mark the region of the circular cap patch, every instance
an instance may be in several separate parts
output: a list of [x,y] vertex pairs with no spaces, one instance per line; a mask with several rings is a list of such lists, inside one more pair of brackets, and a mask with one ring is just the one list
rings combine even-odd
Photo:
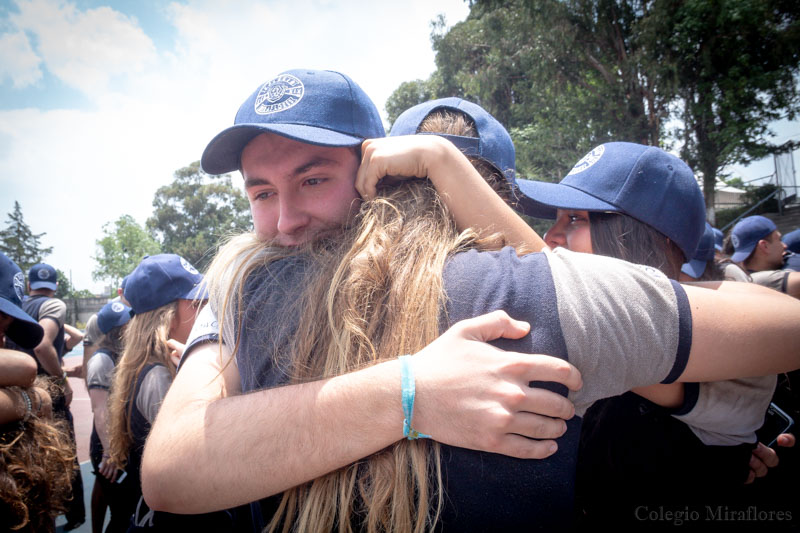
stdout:
[[303,98],[304,92],[304,84],[297,78],[289,74],[282,74],[263,85],[256,96],[254,104],[254,109],[257,114],[264,115],[270,114],[286,110],[296,105]]
[[41,280],[46,280],[50,278],[50,273],[48,270],[44,269],[40,269],[37,273],[37,277]]
[[22,272],[17,272],[13,278],[13,287],[17,297],[20,302],[21,302],[24,296],[24,289],[25,285],[24,276]]
[[739,246],[739,239],[737,235],[735,234],[731,234],[730,240],[734,247],[734,248],[738,248]]
[[605,150],[604,145],[600,145],[591,151],[578,161],[567,175],[572,175],[577,174],[586,170],[595,164],[602,156]]
[[122,303],[118,302],[114,302],[113,304],[112,302],[111,310],[116,313],[120,313],[124,310],[124,306]]
[[180,258],[180,261],[183,268],[191,274],[196,275],[200,273],[187,261],[183,258]]

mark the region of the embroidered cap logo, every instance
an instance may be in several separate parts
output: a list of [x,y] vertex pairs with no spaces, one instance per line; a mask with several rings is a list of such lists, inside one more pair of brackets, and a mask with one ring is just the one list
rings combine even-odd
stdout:
[[586,170],[595,164],[602,156],[605,150],[604,144],[595,148],[578,161],[567,175],[572,175],[577,174]]
[[24,294],[24,288],[25,284],[23,272],[17,272],[13,278],[13,287],[17,297],[19,301],[22,301]]
[[303,98],[304,92],[304,84],[297,78],[289,74],[282,74],[263,85],[256,96],[254,105],[254,109],[257,114],[264,115],[280,112],[295,106]]

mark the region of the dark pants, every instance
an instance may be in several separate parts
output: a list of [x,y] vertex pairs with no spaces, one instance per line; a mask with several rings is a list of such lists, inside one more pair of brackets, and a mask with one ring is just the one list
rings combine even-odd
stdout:
[[85,521],[85,509],[83,483],[77,456],[76,442],[73,419],[72,415],[63,397],[53,399],[53,414],[55,418],[67,421],[70,445],[75,456],[72,483],[72,499],[68,502],[65,514],[68,525],[77,524],[81,523]]

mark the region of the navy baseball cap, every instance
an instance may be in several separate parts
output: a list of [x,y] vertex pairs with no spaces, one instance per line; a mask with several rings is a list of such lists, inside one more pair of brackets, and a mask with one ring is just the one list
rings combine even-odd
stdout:
[[702,193],[691,169],[677,157],[657,147],[624,142],[613,142],[597,146],[577,163],[559,184],[517,179],[518,187],[524,196],[520,200],[522,211],[529,216],[548,219],[556,219],[556,208],[619,213],[625,214],[656,229],[675,243],[688,259],[693,256],[704,230],[705,206]]
[[332,71],[296,69],[284,72],[261,85],[254,92],[240,107],[236,115],[233,126],[222,131],[208,144],[201,158],[201,165],[204,171],[210,174],[221,174],[239,169],[241,152],[248,143],[259,134],[268,132],[308,144],[333,147],[347,147],[360,145],[365,138],[385,137],[385,132],[378,110],[364,91],[346,75]]
[[120,301],[106,303],[97,314],[97,325],[101,332],[105,335],[115,327],[119,327],[125,324],[131,319],[132,313],[132,309]]
[[800,229],[796,229],[784,235],[781,240],[786,245],[788,250],[796,254],[800,254]]
[[19,346],[26,349],[35,348],[41,341],[43,337],[43,329],[38,322],[22,310],[21,305],[24,294],[25,284],[25,278],[20,268],[9,258],[0,251],[0,312],[15,318],[5,331],[6,336]]
[[129,276],[123,294],[135,314],[139,314],[150,311],[179,299],[206,299],[205,288],[202,275],[185,259],[175,254],[159,254],[152,256],[146,256]]
[[28,277],[30,286],[30,289],[34,290],[43,288],[55,291],[57,288],[57,274],[55,269],[50,265],[44,263],[40,263],[33,266],[29,271]]
[[760,240],[764,239],[777,229],[776,225],[768,218],[758,215],[754,215],[742,219],[734,226],[731,232],[731,242],[735,250],[730,259],[735,262],[741,262],[747,259],[751,254]]
[[[512,139],[505,128],[491,115],[478,105],[456,97],[450,97],[430,101],[417,105],[403,112],[395,121],[390,132],[390,136],[422,134],[432,134],[448,139],[466,155],[480,158],[490,164],[504,176],[511,186],[512,190],[516,190],[515,183],[515,151]],[[461,112],[471,118],[475,125],[479,137],[469,137],[431,132],[419,132],[419,127],[428,116],[439,109]]]
[[715,236],[714,229],[706,222],[705,229],[695,253],[691,260],[681,266],[682,272],[696,279],[701,277],[705,271],[708,262],[714,259],[715,255]]

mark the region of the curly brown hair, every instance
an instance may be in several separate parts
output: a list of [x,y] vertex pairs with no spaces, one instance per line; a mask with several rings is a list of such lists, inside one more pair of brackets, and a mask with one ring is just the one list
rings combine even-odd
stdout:
[[[55,517],[66,510],[66,504],[71,498],[71,483],[74,457],[73,450],[68,438],[68,429],[65,421],[32,415],[27,421],[8,424],[0,428],[0,531],[42,532],[54,530]],[[38,378],[35,386],[51,390],[52,384],[43,378]]]

